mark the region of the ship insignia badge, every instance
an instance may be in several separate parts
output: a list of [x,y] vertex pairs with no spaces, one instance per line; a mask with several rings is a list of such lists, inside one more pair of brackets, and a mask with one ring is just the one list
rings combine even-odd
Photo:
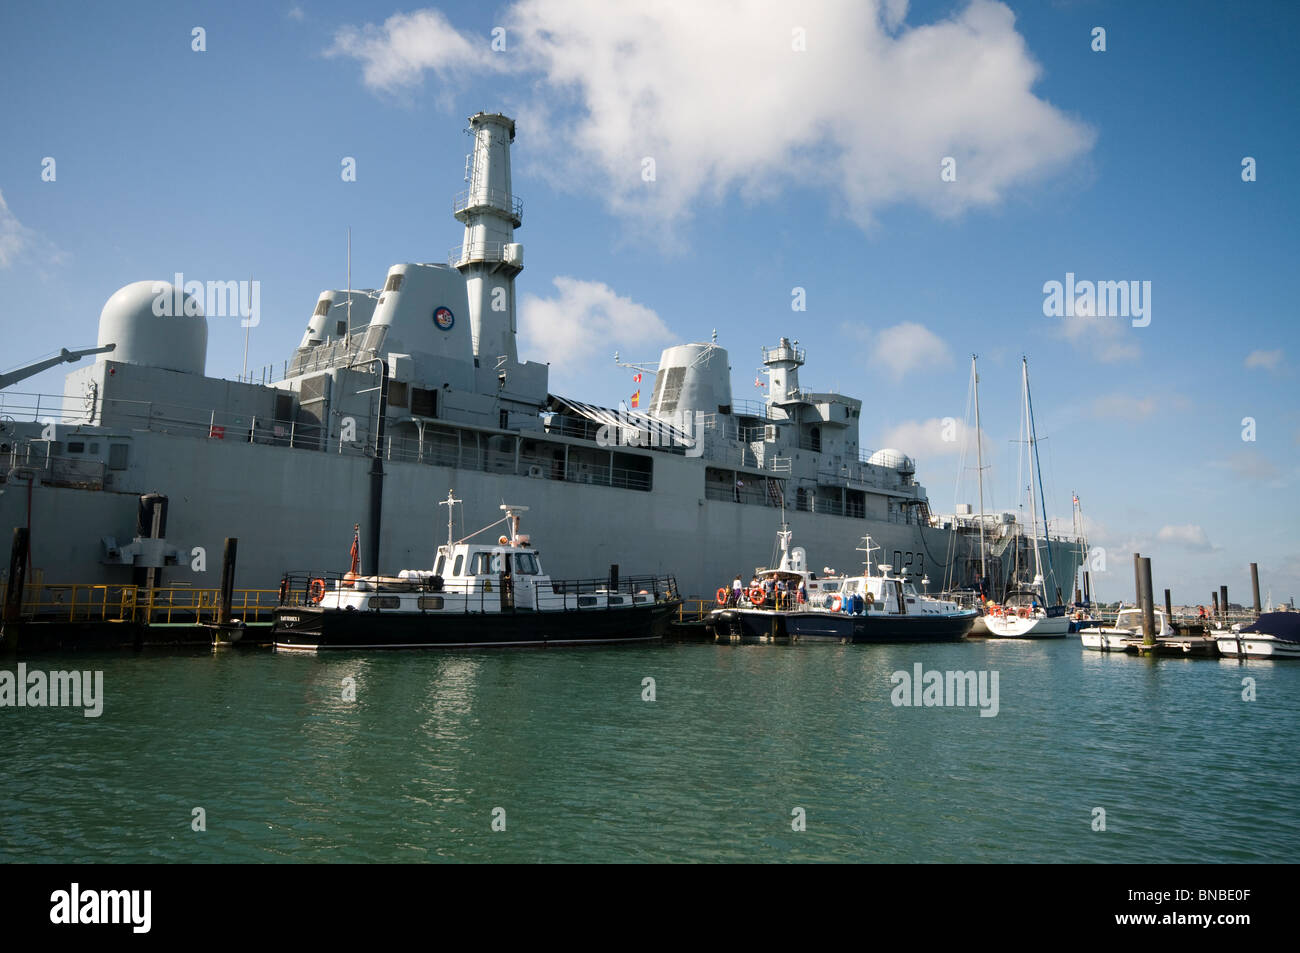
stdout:
[[442,330],[446,331],[451,329],[454,324],[454,316],[451,310],[444,306],[440,306],[434,311],[433,320],[436,326]]

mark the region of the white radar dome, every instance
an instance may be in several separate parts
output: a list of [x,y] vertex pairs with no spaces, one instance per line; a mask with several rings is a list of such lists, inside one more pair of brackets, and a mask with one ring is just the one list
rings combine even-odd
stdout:
[[914,469],[914,462],[901,451],[893,448],[886,448],[874,452],[868,459],[869,464],[893,469],[904,470]]
[[97,345],[116,344],[115,350],[98,356],[97,360],[137,364],[202,375],[205,371],[208,328],[201,300],[164,281],[137,281],[119,289],[107,301],[101,313]]

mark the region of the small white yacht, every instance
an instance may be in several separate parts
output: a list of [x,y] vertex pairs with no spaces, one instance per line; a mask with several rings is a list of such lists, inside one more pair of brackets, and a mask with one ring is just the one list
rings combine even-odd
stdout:
[[1300,613],[1287,611],[1263,612],[1256,621],[1247,625],[1234,625],[1231,630],[1216,630],[1212,634],[1222,655],[1231,658],[1262,658],[1267,659],[1300,658]]
[[[1120,609],[1113,627],[1097,626],[1081,629],[1079,633],[1083,649],[1099,651],[1125,651],[1129,642],[1143,639],[1143,610],[1139,608]],[[1162,609],[1154,609],[1157,639],[1176,635]]]

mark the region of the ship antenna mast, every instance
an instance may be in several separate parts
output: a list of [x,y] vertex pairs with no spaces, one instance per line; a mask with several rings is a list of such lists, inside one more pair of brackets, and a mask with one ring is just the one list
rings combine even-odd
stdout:
[[864,551],[864,563],[865,571],[867,576],[871,576],[870,563],[870,555],[872,551],[881,549],[881,546],[873,546],[871,537],[868,535],[861,538],[864,545],[856,548],[859,551]]
[[454,498],[454,490],[449,489],[448,499],[440,502],[438,505],[448,505],[448,550],[452,547],[454,538],[453,527],[453,518],[454,506],[462,501]]

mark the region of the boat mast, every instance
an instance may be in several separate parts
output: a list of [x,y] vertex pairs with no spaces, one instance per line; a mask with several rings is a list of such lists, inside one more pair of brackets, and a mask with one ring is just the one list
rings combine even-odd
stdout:
[[454,544],[453,525],[453,520],[454,506],[461,501],[454,498],[454,490],[449,489],[449,494],[447,500],[439,502],[439,505],[448,505],[448,541],[447,545],[449,554],[451,549]]
[[[1042,482],[1040,461],[1037,449],[1036,433],[1032,408],[1032,398],[1029,386],[1027,371],[1027,359],[1024,365],[1026,403],[1030,429],[1033,472],[1031,472],[1031,489],[1036,474],[1039,490],[1038,497],[1044,519],[1044,539],[1047,545],[1048,575],[1055,589],[1056,580],[1050,544],[1050,527],[1047,516],[1045,502],[1045,493]],[[1046,578],[1044,584],[1044,593],[1045,601],[1049,601]],[[1037,540],[1035,543],[1037,553]]]
[[985,516],[982,483],[982,442],[978,390],[978,376],[976,364],[976,355],[972,354],[972,372],[974,391],[974,405],[976,428],[977,454],[977,468],[979,492],[979,531],[981,578],[982,582],[987,579],[987,574],[984,529]]
[[[1029,494],[1033,548],[1035,563],[1036,578],[1042,584],[1044,597],[1046,602],[1046,584],[1042,574],[1041,556],[1038,544],[1037,527],[1037,513],[1033,474],[1031,470],[1030,477]],[[1035,451],[1035,440],[1032,423],[1032,417],[1029,407],[1029,388],[1027,370],[1027,359],[1022,355],[1022,371],[1023,393],[1025,409],[1025,423],[1029,436],[1030,458],[1032,464]]]

